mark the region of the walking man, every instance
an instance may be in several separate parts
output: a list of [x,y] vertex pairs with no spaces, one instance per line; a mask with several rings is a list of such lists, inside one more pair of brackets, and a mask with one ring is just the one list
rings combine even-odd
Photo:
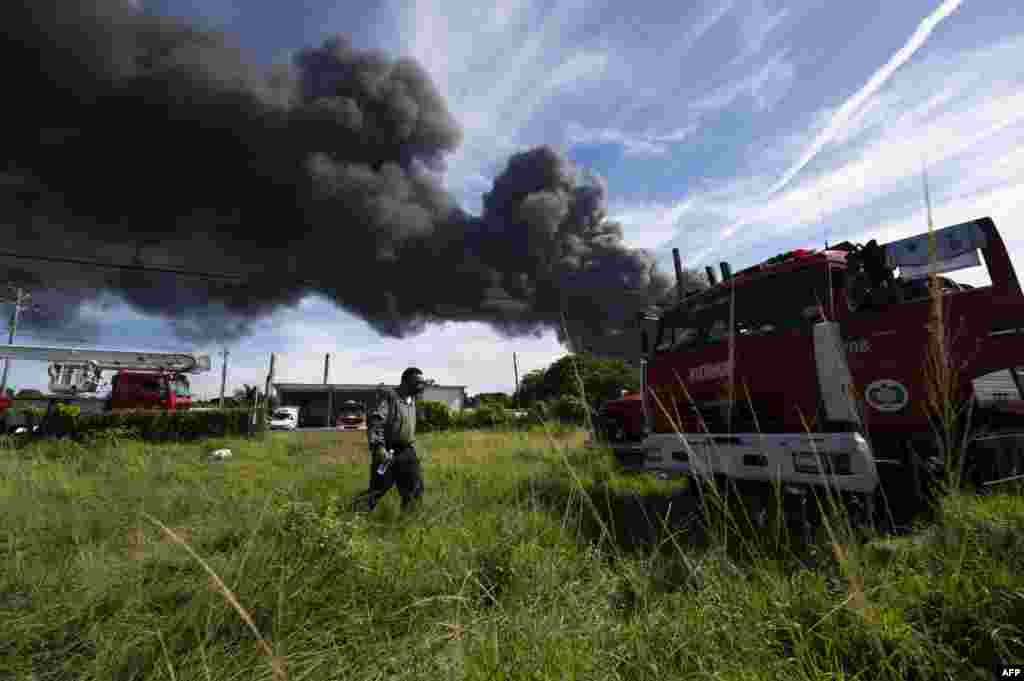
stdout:
[[368,510],[372,511],[381,497],[395,484],[402,498],[402,511],[410,510],[422,496],[424,488],[420,464],[415,450],[416,402],[423,393],[426,386],[422,371],[414,366],[403,371],[400,384],[397,389],[382,386],[377,395],[376,406],[367,415],[367,432],[371,457],[369,490],[367,494]]

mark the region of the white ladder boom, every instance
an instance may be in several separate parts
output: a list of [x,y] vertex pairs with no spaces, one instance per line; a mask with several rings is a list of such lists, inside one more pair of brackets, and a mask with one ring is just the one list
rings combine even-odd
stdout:
[[69,365],[87,365],[100,370],[161,370],[188,373],[198,373],[209,371],[211,366],[209,355],[192,353],[135,352],[130,351],[82,349],[38,346],[0,345],[0,359],[39,361]]

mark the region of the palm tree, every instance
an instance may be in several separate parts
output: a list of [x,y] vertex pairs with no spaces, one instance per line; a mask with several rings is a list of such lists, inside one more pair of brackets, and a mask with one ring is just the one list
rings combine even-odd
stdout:
[[247,403],[252,403],[257,397],[262,395],[262,394],[258,386],[251,386],[244,383],[242,388],[236,388],[233,393],[233,397],[237,400]]

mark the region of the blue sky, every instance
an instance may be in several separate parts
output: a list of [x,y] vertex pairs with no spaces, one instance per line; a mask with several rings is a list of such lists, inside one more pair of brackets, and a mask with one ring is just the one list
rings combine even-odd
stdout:
[[[487,5],[470,2],[344,2],[316,0],[276,3],[235,0],[165,0],[141,3],[146,10],[182,17],[228,33],[259,62],[269,65],[336,32],[350,35],[355,45],[415,57],[428,71],[464,130],[464,143],[448,160],[445,184],[467,210],[479,212],[481,198],[511,153],[545,143],[562,148],[574,162],[608,180],[610,218],[623,223],[626,244],[654,251],[664,272],[672,272],[671,248],[680,248],[686,266],[698,267],[728,259],[736,269],[796,247],[821,247],[825,241],[895,239],[927,229],[919,168],[926,157],[936,226],[991,215],[1004,235],[1018,269],[1024,262],[1024,228],[1018,223],[1024,197],[1024,14],[1016,2],[928,0],[784,3],[773,0],[709,0],[678,9],[675,3],[510,0]],[[277,377],[289,381],[322,381],[324,353],[330,352],[333,382],[397,382],[401,369],[414,363],[442,384],[466,385],[471,393],[513,389],[512,352],[519,356],[520,373],[546,366],[565,352],[552,333],[509,341],[482,324],[444,324],[407,339],[382,338],[361,321],[317,297],[263,320],[254,334],[230,347],[229,390],[244,383],[264,383],[270,352],[277,352]],[[99,341],[111,347],[181,350],[166,321],[143,317],[121,304],[93,311],[105,330]],[[11,386],[42,388],[46,370],[42,364],[20,363],[12,367]],[[199,393],[211,397],[220,389],[219,347],[206,347],[217,369],[193,381]],[[73,345],[77,339],[32,334],[32,315],[25,315],[19,342]]]

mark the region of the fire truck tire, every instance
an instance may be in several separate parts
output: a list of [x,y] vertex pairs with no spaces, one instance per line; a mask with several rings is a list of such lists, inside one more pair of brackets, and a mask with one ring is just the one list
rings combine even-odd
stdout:
[[964,480],[979,490],[988,489],[986,482],[1004,479],[1024,474],[1024,436],[1020,436],[1020,429],[998,428],[987,433],[985,438],[977,441],[968,447],[963,468]]
[[599,433],[610,443],[620,443],[624,442],[628,439],[626,431],[619,417],[609,415],[600,418],[597,425]]

